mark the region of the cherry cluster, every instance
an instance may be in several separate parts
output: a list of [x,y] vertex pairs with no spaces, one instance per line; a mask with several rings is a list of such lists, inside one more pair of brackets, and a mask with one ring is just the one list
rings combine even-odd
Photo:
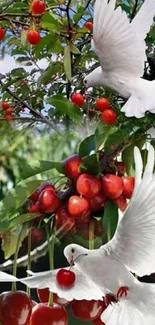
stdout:
[[[60,298],[55,294],[54,295],[54,303],[58,304],[64,307],[70,305],[74,317],[82,321],[90,321],[93,323],[91,324],[100,325],[106,325],[101,321],[100,317],[101,313],[107,308],[107,304],[103,301],[98,300],[100,301],[92,300],[91,301],[83,300],[78,301],[76,300],[70,301],[70,302],[64,299]],[[46,289],[37,289],[37,291],[38,297],[41,303],[44,304],[48,302],[50,293],[48,288],[44,288]]]
[[[34,16],[32,17],[37,16],[35,17],[41,16],[45,13],[46,9],[46,5],[44,1],[38,0],[33,0],[29,8],[29,12]],[[36,29],[34,25],[29,29],[29,31],[28,29],[24,27],[24,30],[27,30],[27,40],[31,45],[35,45],[39,44],[41,39],[40,34],[41,33],[37,30]],[[0,27],[0,41],[4,39],[5,35],[5,31],[1,25]],[[90,31],[92,30],[93,26],[92,22],[89,21],[85,23],[85,27]]]
[[[98,98],[95,103],[96,108],[100,113],[100,119],[104,124],[109,125],[115,125],[117,119],[117,115],[113,108],[110,105],[110,103],[107,98],[103,97],[99,98]],[[74,93],[71,98],[71,101],[78,106],[81,107],[85,104],[85,100],[83,95],[80,93]],[[94,112],[95,114],[95,111]]]
[[84,300],[78,301],[74,300],[70,302],[64,299],[60,298],[55,293],[53,296],[54,303],[50,307],[48,303],[50,294],[49,289],[45,288],[46,289],[37,289],[37,292],[40,303],[38,303],[32,300],[25,291],[15,291],[5,292],[0,295],[0,321],[2,325],[54,325],[59,324],[64,325],[68,325],[68,316],[65,307],[70,304],[71,309],[74,316],[78,319],[85,321],[90,321],[96,325],[104,325],[104,323],[100,320],[100,316],[107,306],[104,301],[97,301],[93,300],[89,301]]
[[1,109],[3,110],[5,119],[6,121],[10,121],[14,118],[12,116],[14,112],[14,111],[12,107],[10,107],[9,103],[8,103],[5,101],[1,103]]
[[[123,211],[127,208],[127,199],[130,199],[134,188],[134,177],[129,176],[125,176],[126,168],[123,162],[113,159],[110,164],[103,171],[98,177],[85,172],[80,174],[80,167],[83,163],[83,159],[78,154],[74,154],[63,161],[62,164],[64,172],[67,177],[67,181],[64,190],[60,192],[57,191],[54,185],[50,182],[45,182],[31,194],[27,201],[26,208],[28,213],[36,213],[39,215],[34,218],[34,223],[40,221],[45,217],[49,217],[53,216],[53,218],[56,229],[61,229],[67,233],[81,232],[82,237],[89,238],[89,224],[93,219],[94,225],[94,236],[101,236],[104,231],[102,227],[101,220],[97,220],[95,217],[103,215],[105,203],[108,201],[113,201],[118,208]],[[45,236],[43,229],[38,229],[33,226],[31,230],[32,234],[32,244],[38,244]],[[104,152],[98,152],[100,161],[104,156]]]

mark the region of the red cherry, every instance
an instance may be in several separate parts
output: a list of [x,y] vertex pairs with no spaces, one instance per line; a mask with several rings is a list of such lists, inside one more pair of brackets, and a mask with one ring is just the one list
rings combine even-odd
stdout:
[[61,202],[60,204],[60,199],[59,199],[54,191],[50,189],[46,189],[42,191],[39,197],[39,199],[40,211],[44,213],[51,213],[55,212],[59,209]]
[[100,317],[99,317],[91,322],[95,325],[107,325],[103,322],[102,322]]
[[31,202],[29,207],[28,208],[27,212],[30,213],[38,213],[40,210],[39,211],[40,207],[39,202],[34,202],[36,203]]
[[5,32],[3,28],[1,26],[0,28],[0,41],[4,39]]
[[121,177],[111,174],[106,174],[102,179],[103,190],[108,197],[113,200],[116,199],[122,194],[123,190],[123,182]]
[[80,174],[79,171],[80,164],[82,163],[82,159],[78,156],[80,155],[74,154],[76,155],[73,155],[69,157],[63,161],[63,168],[66,176],[70,178],[75,178],[75,179],[79,177]]
[[80,217],[76,218],[75,221],[75,228],[78,230],[82,230],[80,229],[87,226],[88,229],[88,223],[89,225],[91,215],[91,211],[89,209],[85,214],[81,214]]
[[78,217],[80,217],[86,214],[87,214],[90,209],[90,206],[88,201],[84,198],[74,195],[75,196],[71,196],[68,201],[67,207],[68,211],[69,212],[71,216]]
[[116,113],[111,109],[108,109],[104,110],[101,114],[101,120],[105,123],[103,124],[110,125],[114,125],[116,123],[117,117]]
[[[44,303],[48,303],[49,299],[50,292],[48,288],[43,288],[45,289],[37,289],[37,294],[40,301],[40,302]],[[54,303],[59,304],[63,306],[67,306],[70,302],[69,302],[66,300],[62,298],[59,298],[57,294],[54,293],[53,295],[54,301]]]
[[86,22],[84,26],[88,29],[91,30],[93,29],[93,23],[89,21],[87,22]]
[[32,227],[30,231],[31,231],[31,244],[32,246],[36,246],[41,242],[43,241],[45,237],[45,233],[43,229],[39,229],[35,227]]
[[39,197],[38,193],[36,192],[38,191],[36,191],[32,193],[29,197],[30,200],[34,203],[36,203]]
[[101,111],[102,112],[109,108],[110,103],[109,102],[107,98],[102,97],[96,100],[96,105],[97,109]]
[[123,178],[122,176],[123,186],[123,194],[126,198],[130,199],[132,195],[135,183],[135,178],[130,176],[124,176]]
[[41,185],[38,189],[37,191],[39,195],[44,189],[49,189],[53,191],[54,193],[56,191],[55,187],[52,182],[46,181],[48,182],[45,182],[42,184]]
[[54,186],[51,182],[47,181],[48,182],[45,182],[38,187],[40,188],[37,188],[35,192],[33,192],[29,198],[34,204],[37,200],[38,202],[39,196],[44,189],[49,189],[55,192],[56,190]]
[[45,5],[44,1],[36,0],[34,0],[31,5],[31,11],[35,14],[42,14],[44,13],[46,9],[46,5]]
[[127,207],[127,201],[125,196],[123,195],[122,195],[115,200],[114,201],[114,202],[118,207],[121,211],[125,211],[125,210]]
[[8,122],[13,120],[13,117],[10,115],[6,115],[5,118],[6,122],[7,120]]
[[124,174],[126,171],[126,167],[124,163],[119,161],[115,161],[115,166],[117,167],[118,175],[120,176],[124,175]]
[[71,302],[71,308],[74,315],[77,318],[84,321],[89,321],[98,318],[102,312],[105,308],[105,304],[104,301],[97,301],[93,300],[89,301],[85,300],[78,301],[74,300],[75,301]]
[[3,294],[2,293],[1,307],[1,311],[2,321],[3,325],[26,325],[30,318],[31,313],[32,309],[32,304],[31,300],[27,294],[28,293],[26,293],[22,291],[18,291],[14,292],[7,292]]
[[36,45],[39,44],[41,38],[39,32],[38,32],[34,30],[30,30],[30,32],[29,30],[27,34],[27,38],[28,42],[32,45]]
[[9,108],[10,107],[8,103],[5,101],[1,103],[2,108],[5,110]]
[[92,212],[97,212],[103,209],[105,203],[107,198],[106,197],[103,193],[100,193],[94,197],[89,201],[90,203],[90,207]]
[[63,289],[67,289],[73,286],[75,282],[76,277],[74,272],[73,272],[69,270],[63,269],[61,269],[57,272],[56,277],[57,282]]
[[6,112],[7,115],[12,115],[14,111],[12,108],[7,108],[5,112]]
[[63,230],[67,232],[71,230],[75,230],[73,228],[75,224],[75,220],[72,218],[70,216],[67,210],[63,205],[62,208],[61,206],[55,215],[55,225],[58,230],[59,228],[63,227]]
[[71,101],[75,104],[81,107],[82,105],[83,107],[84,102],[84,98],[82,94],[78,93],[74,93],[71,98]]
[[[34,307],[30,318],[30,324],[33,325],[57,325],[55,324],[67,325],[68,323],[68,319],[66,310],[61,306],[59,305],[55,305],[52,307],[47,306],[46,304],[40,303]],[[13,324],[8,324],[11,325]]]
[[78,190],[79,194],[83,195],[88,198],[92,198],[99,194],[102,188],[100,180],[96,177],[92,175],[85,173],[80,175],[77,181],[76,188],[77,186],[77,192]]

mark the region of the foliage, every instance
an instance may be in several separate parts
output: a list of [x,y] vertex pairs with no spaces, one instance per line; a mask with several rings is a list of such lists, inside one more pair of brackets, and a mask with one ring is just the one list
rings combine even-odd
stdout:
[[[35,15],[30,12],[30,0],[24,0],[19,1],[0,1],[0,24],[6,31],[5,37],[0,46],[1,59],[11,56],[16,59],[16,67],[6,74],[0,74],[0,97],[1,103],[7,101],[14,111],[12,123],[5,121],[5,113],[0,104],[0,139],[1,143],[0,150],[0,232],[3,236],[3,247],[6,259],[15,253],[17,241],[14,235],[17,226],[25,225],[26,229],[22,240],[26,236],[32,219],[36,218],[36,214],[26,213],[21,207],[23,203],[42,181],[51,180],[58,185],[59,191],[65,191],[68,185],[63,169],[62,162],[65,158],[77,152],[83,160],[79,171],[99,176],[104,166],[110,162],[111,158],[122,159],[126,166],[128,175],[134,175],[133,149],[136,144],[143,153],[143,158],[145,163],[147,152],[147,143],[151,142],[155,148],[154,128],[155,124],[154,114],[147,113],[145,117],[140,119],[126,117],[119,111],[124,102],[120,95],[108,88],[96,88],[85,91],[82,78],[99,64],[96,56],[91,47],[92,32],[85,27],[85,21],[93,21],[93,10],[94,0],[78,1],[46,0],[47,11],[42,15]],[[102,220],[102,225],[107,233],[98,237],[93,243],[97,247],[106,241],[108,236],[112,237],[116,228],[118,216],[118,210],[115,204],[107,202],[104,212],[93,217]],[[112,126],[105,126],[100,120],[100,115],[95,105],[96,98],[106,96],[118,115],[116,124]],[[153,25],[147,39],[147,53],[148,61],[145,68],[144,77],[150,80],[155,79],[154,58],[153,48],[155,40],[155,29]],[[131,19],[143,1],[139,1],[135,6],[130,0],[117,2]],[[39,31],[41,38],[39,45],[31,46],[26,40],[27,31],[33,29]],[[71,97],[74,92],[79,92],[85,96],[85,104],[81,107],[72,103]],[[87,247],[90,243],[79,234],[73,235],[69,238]],[[101,164],[99,159],[99,151],[103,151],[106,155]],[[46,217],[41,227],[47,223]],[[66,237],[63,237],[61,242],[65,243]]]

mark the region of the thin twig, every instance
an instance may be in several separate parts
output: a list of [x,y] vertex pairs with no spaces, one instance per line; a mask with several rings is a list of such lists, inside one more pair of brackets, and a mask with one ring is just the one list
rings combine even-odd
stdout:
[[137,9],[138,5],[138,0],[135,0],[135,4],[133,8],[133,10],[131,16],[131,21],[132,21],[136,14]]
[[[61,134],[58,129],[52,121],[48,119],[38,111],[34,109],[28,104],[21,99],[13,92],[7,87],[4,89],[15,99],[21,104],[23,105],[21,106],[28,108],[29,110],[34,116],[40,118],[38,119],[42,119],[42,123],[43,122],[47,124],[53,128],[53,130],[54,130],[59,134]],[[1,81],[3,80],[0,80],[0,84],[3,88],[5,86],[3,82]]]

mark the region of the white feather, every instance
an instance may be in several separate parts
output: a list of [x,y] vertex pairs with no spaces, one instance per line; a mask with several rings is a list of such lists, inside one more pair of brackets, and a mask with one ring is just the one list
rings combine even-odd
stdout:
[[[112,252],[112,256],[124,264],[133,272],[140,276],[147,274],[153,273],[155,269],[155,175],[153,172],[155,156],[153,147],[150,145],[148,156],[148,161],[144,173],[142,180],[140,181],[142,168],[141,164],[141,160],[136,147],[135,152],[136,178],[136,183],[139,184],[135,189],[129,205],[125,212],[123,217],[119,224],[115,234],[112,240],[108,244]],[[138,166],[140,162],[140,171],[138,171]]]
[[95,8],[94,12],[93,39],[95,46],[96,54],[98,55],[103,71],[118,71],[119,74],[127,72],[128,74],[132,74],[139,77],[143,74],[144,68],[144,61],[146,60],[145,49],[145,44],[139,36],[138,33],[136,35],[134,28],[131,28],[131,25],[125,13],[118,7],[114,11],[114,0],[113,2],[105,0],[96,0]]
[[[56,278],[56,274],[60,270],[58,269],[52,271],[48,271],[36,273],[31,272],[32,276],[26,278],[20,279],[20,281],[31,288],[40,288],[40,289],[48,287],[49,288],[51,292],[57,293],[57,295],[61,298],[71,301],[75,299],[78,300],[84,300],[82,299],[90,300],[94,299],[95,300],[103,300],[103,294],[100,289],[99,286],[95,285],[90,279],[89,276],[84,275],[83,273],[74,266],[73,268],[72,266],[72,272],[74,272],[76,276],[76,280],[74,285],[71,288],[67,289],[62,289],[57,282]],[[68,266],[67,270],[71,268],[69,267]]]

